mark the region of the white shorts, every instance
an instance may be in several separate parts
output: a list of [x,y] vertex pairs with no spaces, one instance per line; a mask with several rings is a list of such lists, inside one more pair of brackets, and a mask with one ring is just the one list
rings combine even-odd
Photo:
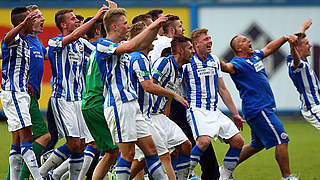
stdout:
[[[157,151],[157,152],[159,156],[164,155],[164,154],[169,152],[166,146],[166,141],[160,134],[160,133],[157,128],[156,129],[152,121],[148,119],[146,119],[146,121],[148,124],[148,129],[152,136],[152,138],[155,144]],[[141,149],[136,145],[135,148],[135,155],[134,159],[138,159],[136,160],[140,161],[143,159],[144,159],[144,155]]]
[[160,136],[165,138],[167,147],[170,152],[170,153],[174,151],[175,147],[182,144],[183,143],[188,140],[187,136],[186,136],[178,125],[163,114],[152,114],[151,116],[151,120],[154,125],[157,129],[160,134]]
[[84,120],[81,109],[82,101],[67,101],[63,98],[57,98],[51,97],[51,101],[52,109],[56,124],[59,134],[63,137],[74,137],[85,138],[85,142],[88,143],[94,141],[93,137],[92,137],[88,128]]
[[309,122],[310,123],[319,130],[320,130],[320,105],[316,105],[318,106],[313,106],[311,110],[303,110],[302,108],[301,112],[305,120]]
[[114,106],[109,106],[104,108],[104,115],[111,134],[114,142],[118,143],[127,142],[133,142],[138,140],[136,139],[144,137],[152,135],[151,134],[148,129],[149,127],[139,108],[137,100],[133,100],[125,103],[119,103]]
[[3,108],[3,110],[5,114],[8,119],[7,121],[8,125],[8,130],[11,132],[16,131],[21,129],[32,125],[31,121],[31,117],[29,112],[30,104],[30,97],[27,92],[21,92],[7,91],[1,90],[0,95],[1,101]]
[[203,135],[207,135],[216,140],[217,138],[218,137],[222,139],[229,139],[233,137],[235,135],[240,132],[232,120],[231,120],[219,110],[213,111],[209,111],[204,109],[198,108],[189,108],[187,111],[187,119],[190,125],[193,132],[193,135],[196,140],[199,136]]

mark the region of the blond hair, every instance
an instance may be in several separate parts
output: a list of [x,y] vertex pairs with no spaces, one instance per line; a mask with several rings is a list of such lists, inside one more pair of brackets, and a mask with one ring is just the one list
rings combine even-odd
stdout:
[[203,34],[207,34],[208,33],[208,29],[203,28],[199,28],[194,30],[193,30],[191,34],[191,38],[192,42],[193,42],[197,41],[199,37]]
[[119,17],[122,16],[126,16],[126,12],[127,13],[125,9],[123,8],[114,8],[109,10],[105,13],[105,14],[103,18],[103,23],[106,31],[108,34],[111,30],[111,25],[117,22]]

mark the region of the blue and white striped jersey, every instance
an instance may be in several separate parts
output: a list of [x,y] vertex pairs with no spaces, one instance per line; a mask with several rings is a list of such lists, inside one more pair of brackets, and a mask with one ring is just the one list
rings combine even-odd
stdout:
[[1,47],[3,59],[2,66],[2,78],[1,87],[3,90],[10,91],[27,92],[27,84],[29,76],[30,58],[30,51],[28,43],[27,38],[20,34],[18,34],[15,38],[13,43],[7,47],[2,39]]
[[300,95],[300,99],[302,103],[301,105],[301,109],[307,110],[311,110],[312,107],[320,104],[320,93],[319,82],[317,77],[312,68],[310,63],[306,60],[302,59],[299,61],[301,62],[297,68],[293,68],[293,59],[291,55],[287,56],[287,63],[289,70],[289,75],[295,86]]
[[139,51],[140,52],[135,52],[130,54],[131,57],[129,70],[131,78],[132,83],[137,93],[138,97],[138,101],[142,114],[146,117],[150,117],[150,113],[152,106],[152,95],[144,90],[140,83],[146,80],[152,80],[151,73],[150,74],[151,66],[150,61],[146,55]]
[[183,75],[182,73],[183,81],[183,89],[186,93],[187,100],[190,106],[191,107],[202,108],[208,110],[216,110],[218,99],[217,79],[222,77],[221,69],[219,60],[217,56],[210,54],[209,53],[207,58],[204,63],[199,56],[195,53],[192,57],[192,62],[187,64],[183,65]]
[[105,38],[103,39],[99,39],[97,46],[96,59],[102,79],[104,83],[104,93],[103,93],[105,100],[104,107],[113,106],[120,102],[124,103],[132,100],[137,98],[136,92],[133,87],[130,79],[129,68],[130,60],[130,56],[126,53],[117,55],[115,52],[116,48],[121,44],[119,43],[115,43],[111,40]]
[[[182,82],[182,79],[181,74],[178,73],[178,68],[179,68],[173,56],[168,56],[170,57],[163,57],[158,59],[153,63],[152,70],[152,77],[158,81],[158,84],[168,90],[178,93],[180,87]],[[155,96],[154,94],[154,103],[153,105],[151,114],[158,114],[164,111],[168,98],[167,97]]]
[[62,40],[65,36],[59,35],[49,40],[48,45],[49,46],[48,55],[50,62],[52,70],[53,80],[53,87],[52,96],[58,98],[64,98],[68,101],[77,101],[82,99],[82,92],[84,88],[85,84],[85,66],[84,68],[85,60],[85,52],[90,53],[95,47],[83,38],[77,40],[62,47]]

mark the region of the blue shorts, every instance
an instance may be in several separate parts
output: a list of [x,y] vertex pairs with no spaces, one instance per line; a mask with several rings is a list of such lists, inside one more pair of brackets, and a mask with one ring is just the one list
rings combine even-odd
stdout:
[[256,117],[256,118],[249,120],[247,122],[251,129],[251,134],[252,138],[251,142],[251,146],[259,148],[264,147],[267,149],[271,148],[274,146],[284,143],[289,142],[289,138],[281,122],[275,114],[272,108],[264,108]]

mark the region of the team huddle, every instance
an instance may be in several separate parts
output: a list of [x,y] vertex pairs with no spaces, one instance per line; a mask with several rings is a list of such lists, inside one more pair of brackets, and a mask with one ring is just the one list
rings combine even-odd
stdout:
[[[289,138],[281,122],[274,112],[275,102],[262,60],[276,51],[287,41],[290,45],[290,54],[287,58],[290,76],[299,93],[302,102],[301,111],[306,120],[320,130],[320,93],[318,81],[307,59],[311,47],[305,33],[312,23],[310,19],[304,22],[299,33],[292,35],[285,35],[269,43],[260,50],[253,50],[249,39],[239,34],[231,39],[230,45],[236,56],[229,62],[220,61],[218,57],[211,53],[212,41],[207,29],[199,28],[192,31],[190,38],[186,37],[179,17],[171,14],[163,15],[163,10],[155,10],[136,16],[130,26],[126,18],[126,9],[118,8],[116,3],[107,0],[109,6],[103,5],[94,17],[87,18],[84,22],[69,9],[60,10],[55,15],[55,24],[62,34],[50,39],[46,49],[41,43],[36,34],[43,32],[44,18],[37,6],[17,7],[11,11],[11,21],[15,27],[6,34],[1,43],[2,57],[2,78],[0,98],[8,124],[8,129],[12,134],[12,142],[9,158],[9,170],[7,179],[29,179],[30,174],[34,180],[47,179],[58,179],[83,180],[95,156],[101,156],[93,171],[92,179],[143,179],[145,173],[155,180],[195,179],[194,169],[199,162],[203,171],[201,179],[234,180],[233,172],[238,165],[262,149],[276,147],[275,156],[282,175],[282,180],[299,180],[290,171],[288,149]],[[40,158],[51,136],[39,109],[40,87],[43,71],[43,62],[46,58],[50,61],[52,72],[52,92],[50,102],[55,124],[60,138],[65,137],[66,143],[54,150],[45,161],[40,163]],[[222,77],[222,72],[229,73],[240,94],[244,119],[240,116]],[[220,168],[210,142],[218,138],[223,142],[230,145]],[[251,143],[246,145],[240,133],[245,121],[251,128]],[[218,93],[231,113],[233,121],[217,109]],[[107,177],[108,171],[114,168],[115,177]]]

